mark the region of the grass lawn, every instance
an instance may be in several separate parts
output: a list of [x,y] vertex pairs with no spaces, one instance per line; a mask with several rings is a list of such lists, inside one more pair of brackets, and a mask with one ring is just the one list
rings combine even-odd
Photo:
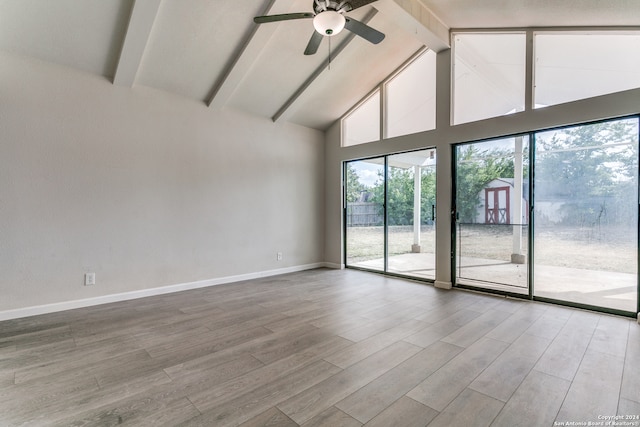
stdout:
[[[591,270],[610,271],[635,274],[637,270],[637,245],[635,235],[618,228],[600,229],[568,228],[556,228],[538,229],[535,236],[535,264],[563,267],[568,267]],[[509,261],[513,248],[513,226],[473,224],[464,224],[459,226],[456,246],[458,254],[467,257]],[[383,227],[350,227],[347,232],[347,252],[350,263],[382,258],[384,241]],[[413,242],[413,226],[390,226],[389,231],[389,256],[410,253]],[[435,246],[435,232],[433,226],[421,226],[421,242],[422,252],[433,253]],[[522,233],[522,249],[526,255],[528,240],[526,226]]]

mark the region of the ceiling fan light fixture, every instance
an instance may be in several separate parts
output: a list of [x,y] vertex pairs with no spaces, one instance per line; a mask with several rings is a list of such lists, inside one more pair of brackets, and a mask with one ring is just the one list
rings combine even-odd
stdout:
[[317,32],[323,35],[330,36],[336,35],[344,29],[346,21],[345,17],[339,12],[329,10],[317,14],[313,20],[313,25]]

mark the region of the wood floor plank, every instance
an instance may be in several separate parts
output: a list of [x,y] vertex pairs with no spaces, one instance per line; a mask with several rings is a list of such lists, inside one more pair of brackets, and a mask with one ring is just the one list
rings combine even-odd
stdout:
[[274,333],[263,327],[256,327],[234,334],[225,335],[221,337],[214,331],[196,337],[192,337],[186,340],[181,340],[171,343],[165,343],[161,345],[145,348],[154,359],[164,360],[173,364],[188,360],[234,347],[240,344],[250,342],[257,339],[270,337]]
[[114,384],[119,384],[152,375],[161,373],[166,375],[163,370],[165,364],[152,358],[144,351],[140,351],[132,354],[122,357],[117,357],[91,366],[87,371],[97,380],[100,387],[104,387]]
[[99,387],[95,378],[83,374],[69,375],[65,373],[64,375],[53,375],[35,383],[22,384],[0,389],[0,425],[20,425],[27,421],[31,422],[41,417],[46,420],[44,416],[48,413],[62,412],[66,410],[65,402],[76,397],[90,396],[99,391]]
[[50,347],[31,351],[27,354],[19,351],[13,358],[16,369],[16,379],[17,383],[28,381],[40,377],[67,370],[82,369],[98,362],[127,354],[141,351],[141,346],[131,337],[118,337],[94,344],[79,347],[71,342],[64,342],[62,346]]
[[587,421],[598,413],[631,415],[640,412],[640,328],[632,320],[574,309],[455,290],[446,291],[411,281],[354,270],[317,269],[7,321],[0,322],[0,426],[163,425],[237,426],[355,425],[407,427],[465,424],[503,426],[553,425],[554,421]]
[[437,416],[429,425],[431,427],[466,427],[470,426],[479,427],[489,426],[503,407],[504,403],[478,392],[466,388],[462,393]]
[[219,359],[211,360],[206,364],[201,364],[197,367],[193,369],[172,369],[176,367],[165,368],[164,372],[172,379],[171,390],[156,390],[160,393],[166,394],[170,392],[182,396],[186,396],[207,389],[258,369],[264,367],[262,363],[249,354],[242,354],[240,355],[235,355],[231,358],[223,357]]
[[[536,321],[541,317],[546,310],[547,309],[536,305],[525,304],[525,306],[521,306],[522,302],[516,305],[518,310],[488,333],[486,337],[510,343],[512,343],[516,340]],[[504,307],[504,305],[499,305],[498,308]]]
[[536,364],[535,369],[541,372],[571,381],[574,377],[590,342],[594,331],[600,317],[586,317],[582,315],[574,315],[563,328]]
[[596,351],[621,357],[625,357],[627,349],[627,340],[631,321],[626,319],[602,315],[600,318],[587,349],[592,349]]
[[16,384],[24,383],[36,380],[45,377],[66,372],[81,373],[88,376],[92,376],[95,369],[110,369],[120,367],[141,360],[147,361],[152,360],[145,350],[138,349],[121,353],[119,352],[113,355],[107,349],[107,354],[104,354],[99,351],[93,351],[81,354],[82,357],[63,359],[56,358],[50,361],[45,362],[40,365],[17,369],[15,378]]
[[542,307],[543,306],[533,305],[528,303],[527,301],[518,299],[514,299],[508,297],[504,298],[501,298],[499,302],[492,308],[495,310],[508,312],[512,314],[520,313],[522,315],[523,311],[528,311],[527,309],[538,307],[537,311],[543,312],[547,310]]
[[198,426],[202,425],[219,427],[236,426],[247,421],[268,409],[337,373],[340,369],[324,361],[320,360],[311,364],[289,372],[285,375],[274,378],[249,392],[242,393],[233,399],[212,406],[211,402],[197,401],[196,405],[202,414],[182,424],[186,426]]
[[485,369],[509,346],[505,343],[487,338],[483,338],[467,348],[409,392],[406,395],[438,411],[444,410],[464,389],[468,387],[479,374]]
[[638,366],[638,361],[640,361],[640,325],[635,325],[631,324],[628,331],[627,350],[625,359],[624,370],[620,395],[621,399],[625,399],[636,402],[640,405],[640,370]]
[[77,415],[70,418],[57,421],[51,425],[62,427],[72,425],[93,426],[97,427],[121,425],[173,426],[199,415],[199,411],[195,407],[188,399],[184,398],[178,400],[166,402],[148,399],[140,403],[118,406],[112,409],[102,411],[89,415]]
[[290,330],[286,338],[275,341],[255,352],[251,354],[263,363],[268,364],[291,355],[304,351],[305,349],[321,343],[330,341],[333,337],[333,335],[321,329],[315,328],[307,331],[308,324],[301,333]]
[[214,368],[218,372],[226,372],[229,368],[229,366],[233,367],[238,366],[242,367],[246,366],[247,372],[265,365],[249,354],[244,353],[238,354],[231,352],[220,351],[212,354],[205,358],[199,358],[197,363],[193,360],[188,362],[166,367],[162,370],[173,380],[181,380],[188,379],[203,375]]
[[8,344],[15,346],[16,351],[27,349],[37,349],[47,345],[70,340],[73,336],[71,328],[68,326],[61,326],[59,327],[53,328],[6,338]]
[[598,415],[609,414],[615,414],[617,410],[622,378],[624,358],[588,349],[585,354],[578,370],[556,419],[557,422],[578,421],[598,421]]
[[[110,384],[104,387],[90,399],[84,399],[72,402],[68,406],[76,413],[71,417],[64,417],[59,421],[61,425],[72,420],[91,420],[114,419],[109,414],[129,414],[125,418],[137,418],[136,425],[141,422],[135,414],[130,414],[131,408],[139,408],[139,412],[152,412],[158,407],[160,411],[164,406],[186,399],[189,394],[205,390],[244,374],[263,365],[249,355],[244,356],[215,366],[208,370],[204,369],[169,381],[165,378],[154,379],[154,377],[142,378],[135,382],[130,381],[118,384]],[[199,415],[201,412],[188,410],[180,422],[185,421]]]
[[276,321],[265,324],[265,327],[270,330],[275,332],[287,330],[305,325],[308,326],[315,320],[326,316],[327,312],[327,308],[320,308],[292,316],[281,312],[282,317]]
[[31,366],[38,366],[58,357],[64,357],[64,354],[72,351],[76,347],[73,337],[67,340],[55,342],[40,346],[36,349],[33,348],[17,350],[15,346],[11,347],[7,347],[0,352],[0,372],[9,370],[13,371]]
[[507,318],[510,317],[510,313],[490,309],[442,339],[442,341],[462,347],[468,347],[491,331]]
[[296,423],[275,407],[272,408],[243,423],[238,427],[298,427],[298,424]]
[[65,319],[70,316],[69,312],[64,312],[64,314],[54,313],[46,315],[26,317],[8,320],[0,322],[0,342],[11,342],[10,337],[34,333],[45,330],[67,325],[67,321]]
[[336,335],[340,335],[342,333],[368,322],[368,319],[354,314],[344,314],[339,312],[337,313],[331,313],[326,315],[311,322],[312,325],[326,330]]
[[358,342],[347,348],[342,349],[324,358],[329,362],[342,368],[346,368],[358,362],[384,348],[394,343],[427,327],[429,324],[416,320],[409,320],[366,339]]
[[462,351],[464,349],[441,341],[433,344],[366,385],[336,404],[337,408],[341,409],[359,421],[365,423],[369,421],[385,408],[389,406],[420,383]]
[[363,386],[408,359],[421,350],[419,347],[400,341],[374,354],[337,374],[278,405],[281,410],[297,423],[302,424],[335,404]]
[[551,340],[533,335],[524,334],[510,346],[486,369],[472,382],[469,388],[479,392],[506,403],[527,375],[550,344]]
[[423,427],[429,424],[438,414],[438,412],[416,401],[405,396],[394,402],[364,426],[368,427],[387,427],[391,426],[398,427]]
[[[253,370],[230,381],[223,382],[215,386],[189,394],[190,400],[199,408],[204,411],[223,404],[244,394],[249,393],[275,379],[282,377],[286,377],[289,373],[313,364],[320,360],[329,351],[333,351],[334,348],[329,346],[325,343],[307,349],[304,353],[298,353],[257,369]],[[344,342],[343,338],[335,337],[338,343]]]
[[567,322],[567,319],[563,318],[558,318],[555,314],[548,311],[535,321],[525,332],[531,335],[539,336],[543,338],[554,339],[563,328]]
[[[640,417],[640,402],[630,400],[625,398],[620,398],[617,414],[619,415],[626,416],[628,415],[636,417]],[[638,418],[635,418],[636,421],[640,421]]]
[[371,320],[363,324],[339,334],[341,336],[346,339],[357,342],[366,339],[383,331],[392,328],[398,324],[398,320],[393,318],[385,318],[383,317],[376,320]]
[[480,312],[462,309],[445,318],[404,339],[406,342],[423,347],[427,347],[435,342],[456,331],[463,326],[472,321],[481,315]]
[[[235,361],[243,357],[249,357],[264,366],[264,364],[253,357],[252,352],[259,347],[252,342],[241,344],[235,347],[202,356],[165,368],[168,375],[173,379],[189,376],[199,375],[200,373],[211,369],[215,369],[218,365]],[[353,343],[340,337],[333,337],[329,340],[320,342],[313,346],[306,348],[302,353],[293,355],[273,363],[271,367],[265,368],[268,372],[273,369],[277,376],[280,369],[294,369],[296,363],[302,365],[311,363],[341,348],[347,347]]]
[[[425,314],[416,317],[417,320],[421,320],[430,323],[436,323],[455,314],[459,311],[468,309],[469,306],[473,304],[473,296],[469,294],[464,294],[452,299],[447,297],[443,298],[440,298],[440,304],[434,307],[426,308]],[[476,311],[479,315],[481,313]]]
[[302,425],[301,427],[360,427],[362,424],[347,414],[334,407],[331,407],[313,418]]
[[493,423],[491,427],[519,427],[542,426],[552,426],[562,403],[570,386],[570,381],[533,370],[529,374],[506,404]]
[[11,386],[15,385],[15,373],[12,371],[3,371],[5,372],[0,372],[0,388],[7,388]]

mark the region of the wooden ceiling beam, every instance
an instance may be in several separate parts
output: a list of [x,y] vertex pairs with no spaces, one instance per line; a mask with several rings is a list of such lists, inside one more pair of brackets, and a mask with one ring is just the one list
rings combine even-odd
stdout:
[[130,17],[126,35],[123,44],[113,81],[114,84],[129,87],[133,86],[139,68],[162,0],[135,0]]
[[[254,28],[236,55],[229,63],[221,77],[214,85],[206,101],[207,105],[212,108],[219,109],[225,106],[237,88],[252,68],[255,62],[279,26],[279,23],[269,23],[267,24],[253,24]],[[270,0],[267,5],[262,15],[270,15],[288,13],[295,0]]]
[[426,46],[436,52],[440,52],[450,47],[449,27],[445,24],[418,0],[378,0],[371,5],[387,17],[394,21],[400,27],[412,34]]

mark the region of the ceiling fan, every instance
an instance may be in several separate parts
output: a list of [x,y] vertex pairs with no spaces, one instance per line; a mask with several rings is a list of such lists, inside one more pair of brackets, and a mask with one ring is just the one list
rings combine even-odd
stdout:
[[305,55],[312,55],[316,53],[324,36],[333,36],[346,29],[370,42],[374,44],[378,44],[384,39],[385,35],[363,23],[345,15],[346,13],[373,2],[377,0],[313,0],[313,12],[292,13],[262,16],[255,17],[254,22],[258,24],[288,20],[305,19],[313,18],[313,23],[315,30],[304,52]]

